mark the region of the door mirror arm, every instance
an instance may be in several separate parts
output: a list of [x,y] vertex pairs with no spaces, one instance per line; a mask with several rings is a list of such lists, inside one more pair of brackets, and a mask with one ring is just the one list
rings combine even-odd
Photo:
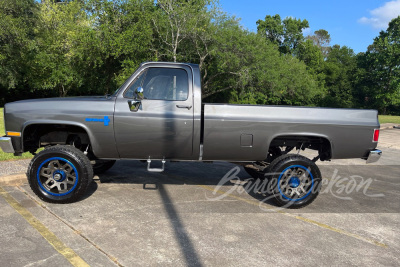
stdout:
[[144,98],[144,92],[143,94],[144,90],[143,87],[138,87],[135,91],[135,99],[138,100],[143,100]]

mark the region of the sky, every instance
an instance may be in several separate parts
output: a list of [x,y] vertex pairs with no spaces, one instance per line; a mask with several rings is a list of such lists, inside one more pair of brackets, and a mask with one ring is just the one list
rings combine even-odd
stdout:
[[309,22],[310,28],[305,31],[305,35],[310,34],[319,29],[324,29],[328,31],[331,36],[331,45],[338,44],[342,46],[346,45],[351,48],[357,53],[366,51],[368,46],[373,43],[373,39],[377,36],[381,30],[386,30],[390,20],[400,15],[400,0],[333,0],[304,0],[300,1],[292,0],[219,0],[222,10],[241,19],[241,24],[246,28],[252,31],[257,31],[256,21],[260,19],[264,19],[266,15],[272,15],[279,14],[281,18],[290,17],[305,19]]

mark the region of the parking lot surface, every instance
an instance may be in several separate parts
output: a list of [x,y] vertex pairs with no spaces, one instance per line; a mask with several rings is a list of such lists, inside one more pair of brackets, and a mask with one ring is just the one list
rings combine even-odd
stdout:
[[0,266],[51,266],[55,265],[96,266],[244,266],[286,265],[305,266],[336,265],[397,266],[400,258],[400,151],[393,140],[400,142],[400,130],[390,129],[382,132],[380,147],[384,153],[380,161],[372,165],[366,165],[364,160],[335,161],[319,164],[324,178],[324,183],[321,194],[311,205],[299,210],[279,209],[260,191],[246,172],[233,164],[224,162],[206,163],[167,163],[165,173],[147,173],[145,163],[137,161],[119,161],[111,170],[97,177],[84,198],[79,202],[61,205],[42,202],[33,193],[27,184],[0,187]]

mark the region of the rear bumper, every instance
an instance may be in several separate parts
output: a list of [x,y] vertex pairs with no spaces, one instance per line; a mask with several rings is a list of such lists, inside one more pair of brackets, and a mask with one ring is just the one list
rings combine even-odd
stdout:
[[382,154],[382,151],[378,149],[376,149],[371,151],[370,151],[368,155],[366,163],[368,164],[371,163],[377,162],[380,158]]
[[13,148],[11,137],[0,137],[0,148],[4,151],[2,152],[9,153],[15,153],[14,146]]

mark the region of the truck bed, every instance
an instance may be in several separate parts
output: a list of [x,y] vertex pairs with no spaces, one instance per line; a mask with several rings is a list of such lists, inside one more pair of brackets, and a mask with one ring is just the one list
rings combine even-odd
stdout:
[[[246,161],[265,160],[269,146],[272,140],[280,136],[313,136],[326,138],[331,143],[332,159],[355,158],[362,158],[371,150],[376,148],[377,143],[372,140],[374,129],[380,129],[376,110],[342,109],[299,107],[279,106],[236,105],[218,104],[204,104],[203,149],[203,160],[215,160]],[[351,140],[351,149],[349,149],[349,140]]]

